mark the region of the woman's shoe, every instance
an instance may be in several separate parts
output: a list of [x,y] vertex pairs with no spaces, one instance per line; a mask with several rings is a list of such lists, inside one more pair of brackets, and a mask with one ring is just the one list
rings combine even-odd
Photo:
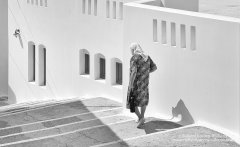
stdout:
[[141,118],[138,123],[137,128],[139,128],[144,124],[145,120],[144,118]]

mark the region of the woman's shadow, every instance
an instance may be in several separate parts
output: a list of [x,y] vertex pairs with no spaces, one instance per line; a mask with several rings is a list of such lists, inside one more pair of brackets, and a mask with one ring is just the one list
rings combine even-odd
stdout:
[[189,125],[194,123],[194,120],[187,108],[183,101],[180,99],[177,104],[176,107],[172,107],[172,118],[168,119],[161,119],[150,117],[151,118],[146,118],[146,121],[145,124],[140,128],[145,130],[146,134],[150,134],[152,133],[164,131],[177,128],[184,126]]

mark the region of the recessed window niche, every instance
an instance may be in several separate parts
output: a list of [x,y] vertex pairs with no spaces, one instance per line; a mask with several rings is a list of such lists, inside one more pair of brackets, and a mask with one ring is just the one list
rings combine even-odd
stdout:
[[40,6],[43,6],[43,0],[40,0]]
[[85,14],[86,8],[86,0],[82,0],[82,13]]
[[162,44],[167,44],[167,25],[166,21],[162,21],[161,23],[161,27],[162,39]]
[[157,19],[153,19],[153,41],[156,42],[158,41],[158,32],[157,23]]
[[39,45],[38,52],[38,85],[41,86],[46,86],[46,47],[42,46],[44,45]]
[[191,34],[190,33],[191,39],[190,37],[191,41],[190,43],[192,44],[190,44],[191,50],[196,50],[196,27],[195,26],[191,26],[190,32]]
[[97,0],[94,0],[94,15],[97,16],[97,12],[98,6],[97,8],[98,5]]
[[171,23],[171,46],[176,46],[176,23],[172,22]]
[[181,42],[181,48],[186,48],[186,27],[183,23],[182,25],[181,23],[180,28]]
[[122,20],[123,18],[123,2],[120,2],[119,5],[119,19]]
[[35,44],[33,42],[29,42],[28,45],[28,82],[35,82],[35,70],[36,72],[35,68],[35,64],[36,58],[35,54],[36,56],[35,51]]
[[106,17],[109,18],[110,18],[110,1],[108,0],[106,2]]
[[91,2],[92,4],[91,0],[88,0],[88,14],[91,15]]
[[113,10],[112,8],[113,14],[113,19],[116,19],[116,1],[113,1]]
[[79,52],[79,71],[80,75],[89,75],[90,73],[90,55],[88,51],[89,50],[83,49],[82,48]]
[[112,58],[111,61],[111,84],[114,85],[122,85],[122,61],[120,59],[116,58]]
[[106,64],[105,57],[101,54],[99,53],[95,55],[94,60],[94,79],[97,80],[106,79]]
[[45,7],[48,7],[48,0],[45,0]]

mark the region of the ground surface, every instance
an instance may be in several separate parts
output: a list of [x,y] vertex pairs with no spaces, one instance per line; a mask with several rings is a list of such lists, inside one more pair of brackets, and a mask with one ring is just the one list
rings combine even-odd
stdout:
[[146,118],[145,125],[138,129],[134,118],[126,115],[122,111],[123,109],[120,103],[103,98],[95,98],[93,99],[79,101],[79,100],[68,102],[54,104],[33,109],[18,109],[18,111],[5,111],[3,111],[8,113],[0,113],[0,146],[23,147],[51,147],[55,146],[62,147],[66,146],[71,147],[105,146],[106,147],[127,147],[129,146],[144,147],[148,146],[153,147],[182,147],[180,146],[189,147],[195,146],[200,147],[240,147],[240,146],[227,136],[207,128],[199,126],[194,126],[183,128],[178,123],[151,117]]

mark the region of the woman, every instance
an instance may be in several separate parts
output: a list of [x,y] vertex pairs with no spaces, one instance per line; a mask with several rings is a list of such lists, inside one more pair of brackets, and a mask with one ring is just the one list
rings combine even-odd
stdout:
[[[150,56],[144,54],[143,50],[142,49],[139,44],[133,42],[130,46],[130,51],[131,49],[132,56],[130,60],[130,77],[128,91],[127,104],[127,108],[130,108],[130,105],[135,107],[135,113],[137,115],[138,119],[138,123],[137,128],[141,127],[141,125],[143,125],[145,120],[144,115],[147,106],[149,101],[149,92],[148,88],[149,82],[149,74],[157,69],[157,67],[150,57]],[[139,111],[138,107],[141,107],[141,114]],[[133,99],[133,103],[131,97],[135,98]],[[131,110],[131,112],[134,112],[134,111]]]

